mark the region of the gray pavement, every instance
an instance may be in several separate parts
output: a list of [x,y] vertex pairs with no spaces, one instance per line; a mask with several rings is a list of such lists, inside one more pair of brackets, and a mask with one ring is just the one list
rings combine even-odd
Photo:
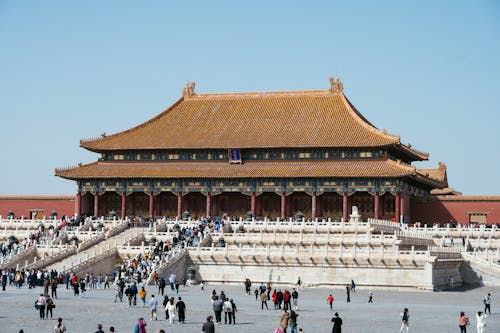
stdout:
[[[102,323],[106,333],[110,326],[114,326],[117,332],[132,332],[138,317],[144,317],[148,323],[147,333],[155,333],[161,328],[168,332],[200,332],[202,324],[207,316],[213,313],[211,309],[210,296],[212,289],[223,290],[227,296],[234,299],[238,309],[236,316],[236,325],[216,325],[216,332],[272,332],[279,325],[280,311],[271,310],[273,306],[269,300],[269,310],[260,310],[260,301],[256,301],[254,296],[246,296],[242,286],[206,286],[203,292],[198,286],[182,287],[178,296],[182,296],[187,306],[186,323],[181,325],[175,324],[170,326],[161,311],[158,321],[151,321],[149,317],[149,309],[138,306],[129,308],[126,302],[114,303],[114,289],[88,291],[87,298],[77,299],[73,298],[72,292],[60,287],[53,320],[41,320],[33,305],[42,289],[29,290],[25,287],[19,290],[9,286],[5,292],[0,291],[0,333],[17,333],[22,328],[26,333],[37,332],[52,332],[57,317],[61,316],[69,332],[95,332],[97,324]],[[410,332],[458,332],[458,316],[460,311],[464,311],[472,320],[467,332],[476,332],[475,323],[475,312],[482,309],[482,298],[489,292],[493,295],[492,314],[488,319],[486,332],[500,333],[500,288],[483,287],[474,289],[431,293],[419,292],[374,291],[374,304],[368,304],[368,290],[358,290],[352,296],[350,304],[346,302],[345,289],[306,288],[299,291],[298,327],[303,328],[306,333],[331,332],[331,319],[337,310],[344,322],[343,331],[347,333],[378,332],[399,332],[401,322],[399,315],[404,307],[408,307],[410,311]],[[335,298],[334,311],[330,311],[325,298],[332,292]],[[148,286],[148,300],[151,293],[157,294],[157,290],[152,286]],[[284,286],[275,285],[272,287],[284,290]],[[168,296],[175,294],[168,289]]]

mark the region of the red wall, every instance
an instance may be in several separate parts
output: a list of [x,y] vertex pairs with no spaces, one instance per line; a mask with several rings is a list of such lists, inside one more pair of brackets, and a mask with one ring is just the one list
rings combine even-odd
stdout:
[[500,196],[463,196],[459,195],[455,196],[443,196],[429,197],[424,200],[419,200],[413,199],[411,205],[412,222],[420,222],[429,224],[436,223],[447,223],[451,222],[468,223],[470,218],[467,212],[488,212],[486,219],[488,224],[496,223],[500,225]]
[[43,214],[48,218],[51,211],[57,211],[59,218],[63,215],[70,216],[74,216],[75,196],[0,196],[0,215],[6,219],[8,211],[13,211],[16,217],[24,216],[26,218],[30,218],[30,210],[45,210]]

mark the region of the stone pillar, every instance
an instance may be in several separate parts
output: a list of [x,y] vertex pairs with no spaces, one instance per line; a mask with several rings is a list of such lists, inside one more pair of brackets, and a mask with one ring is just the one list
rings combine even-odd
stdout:
[[75,199],[75,209],[74,213],[77,217],[78,216],[81,214],[81,192],[79,191],[77,191]]
[[254,192],[252,192],[251,197],[251,212],[254,217],[256,216],[256,193]]
[[211,214],[211,192],[207,192],[206,199],[206,217],[209,217]]
[[313,221],[316,217],[316,200],[317,202],[316,192],[314,192],[312,193],[311,202],[311,218]]
[[182,193],[180,192],[178,193],[177,210],[177,218],[180,219],[182,218]]
[[286,217],[286,192],[282,192],[281,195],[281,219],[287,218]]
[[349,212],[348,201],[349,199],[348,194],[349,193],[345,192],[343,194],[343,218],[344,222],[348,222],[349,220]]
[[149,195],[149,217],[152,218],[154,217],[154,195],[152,191]]
[[374,198],[374,217],[375,219],[379,219],[380,217],[380,196],[379,192],[376,192]]
[[401,192],[397,191],[395,195],[395,218],[396,222],[400,222],[401,208]]
[[126,215],[126,193],[124,192],[122,192],[121,199],[121,218],[122,220],[125,219]]
[[94,195],[94,216],[97,217],[99,216],[99,195],[97,191]]

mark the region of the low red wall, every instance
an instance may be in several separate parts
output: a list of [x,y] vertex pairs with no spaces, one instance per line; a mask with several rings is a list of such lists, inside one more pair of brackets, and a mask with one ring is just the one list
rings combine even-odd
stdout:
[[411,205],[412,222],[420,222],[429,224],[436,223],[461,223],[465,224],[469,223],[469,212],[483,212],[487,213],[486,220],[488,224],[500,224],[500,196],[463,196],[459,195],[442,196],[428,197],[424,199],[413,199]]
[[31,211],[35,210],[44,211],[38,215],[40,216],[44,215],[48,218],[52,210],[53,211],[57,211],[59,217],[64,215],[69,216],[74,216],[75,196],[0,196],[0,215],[6,219],[8,211],[13,211],[16,217],[20,217],[31,218]]

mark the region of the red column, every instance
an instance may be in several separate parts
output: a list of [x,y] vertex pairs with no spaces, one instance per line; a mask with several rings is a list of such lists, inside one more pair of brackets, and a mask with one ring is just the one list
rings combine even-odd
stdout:
[[377,192],[375,193],[374,202],[374,217],[375,219],[379,219],[380,215],[379,211],[380,205],[380,197],[379,192]]
[[256,216],[256,193],[254,192],[252,192],[251,197],[251,212],[254,217]]
[[94,195],[94,216],[97,217],[99,216],[99,195],[97,191]]
[[149,195],[149,217],[152,218],[154,217],[154,196],[152,192]]
[[395,218],[396,222],[400,222],[401,208],[401,193],[398,191],[395,196]]
[[180,191],[178,194],[177,211],[177,217],[179,220],[182,216],[182,194]]
[[206,217],[209,217],[211,214],[211,192],[207,192],[206,199]]
[[312,193],[311,204],[311,218],[313,221],[316,217],[316,192],[314,192]]
[[218,213],[219,209],[218,206],[219,208],[219,195],[217,195],[213,198],[211,198],[211,201],[213,201],[213,206],[214,208],[213,215],[216,216],[220,213]]
[[281,195],[281,219],[287,218],[286,217],[286,192],[282,192]]
[[74,214],[77,216],[79,216],[81,211],[81,193],[79,190],[76,194],[75,201],[75,210]]
[[121,218],[122,220],[125,219],[126,213],[126,193],[124,192],[122,192],[121,199]]
[[349,218],[349,214],[348,199],[348,194],[349,193],[345,192],[343,194],[343,218],[344,222],[348,222]]

